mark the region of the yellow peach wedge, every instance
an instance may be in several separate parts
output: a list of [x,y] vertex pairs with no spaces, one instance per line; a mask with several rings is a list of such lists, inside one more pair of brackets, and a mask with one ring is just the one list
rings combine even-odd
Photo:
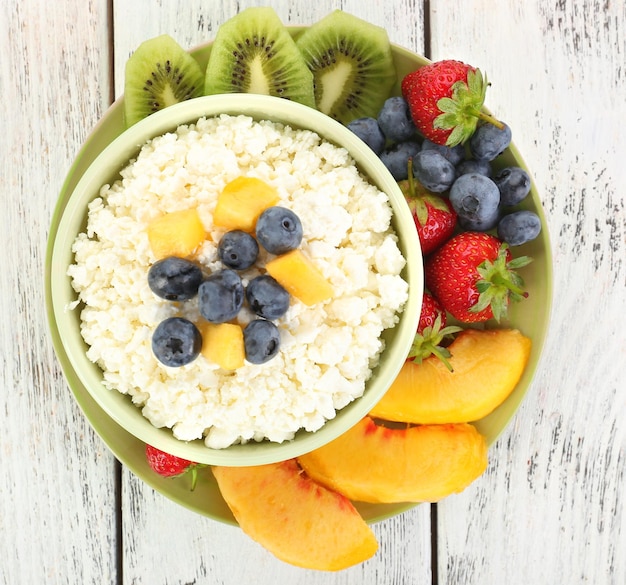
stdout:
[[291,294],[309,306],[332,298],[333,294],[332,286],[310,258],[301,251],[296,249],[279,256],[268,262],[266,266],[267,272]]
[[377,550],[378,544],[372,531],[351,502],[345,497],[316,483],[304,473],[294,458],[278,463],[248,467],[214,467],[213,472],[223,497],[243,531],[282,561],[304,568],[328,571],[338,571],[362,562],[373,556]]
[[507,398],[516,386],[527,364],[531,348],[531,340],[516,329],[506,329],[488,330],[466,330],[459,334],[449,347],[451,372],[436,356],[429,357],[420,364],[408,361],[403,366],[399,374],[386,393],[369,413],[373,417],[392,421],[423,424],[473,422],[489,414]]
[[213,221],[216,226],[232,230],[238,229],[250,233],[254,231],[258,217],[265,209],[278,203],[279,197],[276,189],[258,178],[241,176],[228,183],[219,195],[213,215]]
[[423,502],[435,502],[454,493],[460,492],[483,473],[487,465],[487,446],[484,437],[470,424],[413,426],[402,428],[390,428],[377,424],[371,417],[366,417],[335,440],[298,458],[300,465],[313,480],[356,501],[376,503]]
[[421,502],[436,502],[454,493],[460,492],[484,472],[487,466],[487,446],[485,438],[470,424],[409,426],[402,428],[393,428],[379,425],[371,417],[366,417],[353,427],[333,441],[298,458],[300,465],[313,480],[355,501],[378,503]]
[[150,223],[147,228],[148,237],[151,248],[156,258],[161,259],[169,256],[190,257],[206,238],[206,233],[196,208],[184,210],[168,213],[157,218]]
[[201,352],[208,360],[216,364],[226,370],[234,370],[244,365],[245,352],[244,345],[243,331],[240,325],[235,323],[218,323],[202,322],[199,326],[203,341]]

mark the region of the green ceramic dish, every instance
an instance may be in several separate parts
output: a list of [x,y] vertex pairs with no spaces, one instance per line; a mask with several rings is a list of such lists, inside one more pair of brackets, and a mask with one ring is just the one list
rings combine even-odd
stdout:
[[[62,333],[61,342],[75,374],[103,410],[126,430],[143,441],[164,451],[195,462],[217,465],[259,465],[288,459],[312,450],[339,436],[365,416],[382,396],[398,373],[412,344],[419,316],[423,286],[423,264],[414,222],[399,188],[378,157],[346,127],[327,116],[300,104],[267,95],[242,94],[206,96],[171,106],[135,124],[106,146],[81,177],[64,208],[52,247],[51,297],[54,320]],[[396,326],[384,332],[385,346],[379,364],[366,384],[363,396],[339,411],[316,432],[299,431],[293,440],[282,442],[251,442],[222,449],[208,449],[202,440],[188,442],[177,440],[169,430],[154,427],[128,397],[104,387],[102,370],[86,357],[87,347],[80,334],[80,310],[66,310],[77,297],[63,268],[73,263],[72,247],[77,234],[85,230],[87,206],[99,193],[101,187],[119,178],[119,171],[137,154],[138,146],[183,124],[192,123],[203,117],[212,117],[220,114],[244,114],[258,120],[270,120],[298,128],[312,129],[326,139],[347,149],[363,172],[389,197],[393,211],[393,223],[406,264],[404,276],[409,284],[409,298]]]
[[[122,98],[115,102],[92,132],[79,153],[63,185],[51,223],[46,260],[46,303],[52,340],[60,363],[69,385],[78,403],[95,430],[118,459],[146,483],[170,499],[198,513],[225,523],[235,524],[232,514],[223,500],[209,470],[203,469],[196,489],[191,492],[186,478],[174,479],[161,478],[151,471],[145,460],[143,440],[124,429],[88,391],[68,354],[66,347],[69,323],[61,317],[53,297],[57,287],[54,283],[63,278],[67,264],[67,255],[55,253],[55,244],[62,230],[70,197],[95,159],[124,131]],[[504,403],[489,416],[476,422],[476,426],[486,437],[489,444],[493,443],[508,424],[520,405],[531,383],[539,361],[549,321],[552,292],[552,270],[549,238],[538,192],[533,183],[530,195],[520,207],[534,210],[540,215],[544,228],[538,239],[518,249],[519,253],[531,255],[535,261],[523,270],[530,297],[512,309],[508,325],[517,327],[532,339],[533,345],[529,363],[522,378],[514,391]],[[410,509],[414,504],[355,504],[368,522],[376,522]],[[394,47],[393,52],[399,80],[407,73],[427,63],[426,59],[399,47]],[[527,168],[515,147],[511,146],[498,162],[500,166],[515,165]],[[193,51],[201,66],[205,66],[211,49],[209,43]],[[414,299],[409,311],[420,311]],[[143,438],[153,438],[151,431],[145,433]],[[388,369],[388,375],[395,371],[395,366]],[[421,280],[421,272],[414,278]],[[399,82],[395,90],[399,95]]]

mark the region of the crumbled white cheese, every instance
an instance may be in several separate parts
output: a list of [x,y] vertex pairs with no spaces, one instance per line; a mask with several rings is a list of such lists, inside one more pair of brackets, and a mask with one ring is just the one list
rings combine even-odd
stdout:
[[[405,262],[390,224],[392,212],[387,196],[370,184],[358,171],[346,150],[322,140],[317,134],[243,116],[221,116],[198,121],[150,141],[122,172],[120,181],[105,186],[89,206],[86,232],[78,235],[73,246],[76,262],[67,270],[79,299],[69,307],[81,306],[81,332],[89,348],[86,355],[104,371],[104,385],[129,396],[155,426],[171,428],[175,437],[185,441],[203,438],[208,447],[219,449],[235,443],[266,440],[281,442],[292,439],[298,429],[317,430],[339,410],[361,395],[383,348],[382,331],[395,325],[407,299],[408,287],[401,275]],[[196,207],[209,236],[196,256],[208,272],[220,268],[216,246],[223,231],[213,226],[212,215],[219,193],[228,182],[242,175],[258,177],[277,189],[283,206],[291,208],[301,219],[304,230],[303,251],[312,259],[335,290],[333,299],[308,307],[294,298],[286,315],[277,321],[281,334],[280,354],[263,365],[246,364],[234,372],[225,372],[202,356],[186,366],[170,369],[156,360],[151,350],[151,333],[160,321],[177,313],[197,322],[200,318],[196,300],[175,304],[157,298],[147,286],[147,271],[154,261],[145,230],[150,221],[163,213]],[[267,256],[261,255],[259,265],[242,274],[245,283],[259,273]],[[244,309],[238,318],[244,326],[253,316]]]

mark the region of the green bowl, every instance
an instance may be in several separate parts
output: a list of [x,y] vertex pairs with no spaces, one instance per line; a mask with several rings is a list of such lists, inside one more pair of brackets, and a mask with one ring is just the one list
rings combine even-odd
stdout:
[[[78,154],[64,182],[51,223],[46,259],[46,303],[52,341],[65,377],[78,403],[94,429],[117,458],[147,484],[170,499],[197,513],[228,524],[237,524],[220,494],[209,468],[201,470],[196,490],[190,492],[188,478],[161,478],[148,467],[144,454],[145,442],[168,443],[167,431],[155,429],[145,421],[136,420],[128,404],[120,405],[106,402],[124,401],[124,397],[111,393],[106,399],[100,394],[98,399],[89,391],[83,377],[98,384],[98,369],[84,362],[84,344],[77,331],[77,316],[69,317],[62,308],[73,296],[65,272],[71,259],[67,249],[68,239],[73,238],[84,220],[86,202],[96,194],[83,194],[82,210],[72,203],[75,192],[89,181],[90,188],[99,187],[90,170],[93,162],[124,132],[123,113],[123,98],[119,98],[93,130]],[[505,429],[519,407],[530,386],[540,359],[549,321],[552,292],[552,266],[549,237],[538,191],[533,182],[530,195],[519,207],[536,211],[542,219],[543,230],[538,239],[519,248],[516,253],[532,255],[534,262],[522,270],[530,297],[512,308],[507,325],[516,327],[532,339],[533,344],[529,362],[522,378],[511,395],[490,415],[475,423],[491,446]],[[407,338],[411,337],[419,314],[422,285],[421,258],[418,266],[409,264],[413,295],[402,324],[395,331],[397,347],[406,353]],[[346,429],[368,411],[362,399],[345,409],[332,427],[328,426],[309,437],[299,437],[306,451]],[[368,504],[354,502],[366,521],[373,523],[411,509],[415,504]],[[428,63],[427,59],[395,45],[393,51],[398,77],[395,93],[400,94],[399,82],[407,73]],[[340,132],[353,146],[352,153],[358,161],[362,155],[376,168],[372,174],[385,180],[380,186],[392,196],[392,201],[398,196],[395,185],[389,184],[390,175],[384,172],[358,144]],[[108,172],[113,176],[150,133],[146,127],[154,122],[137,124],[135,145],[123,140],[124,158],[119,154],[119,167],[110,166]],[[400,365],[396,355],[386,354],[376,378],[386,388]],[[513,144],[497,161],[500,166],[517,165],[529,170]],[[113,412],[126,408],[142,431],[131,431]],[[210,51],[210,43],[192,51],[201,66],[205,67]],[[396,217],[396,228],[404,226],[408,220],[402,204]],[[320,117],[316,112],[307,108],[306,127]],[[171,129],[173,123],[166,111],[159,118],[166,129]],[[223,454],[231,460],[250,461],[241,448],[241,455]],[[414,229],[402,232],[405,244],[410,237],[415,245]],[[177,440],[170,450],[176,454],[184,452]],[[225,108],[232,110],[233,96],[228,96]],[[195,445],[194,454],[207,448]],[[273,459],[275,454],[266,453],[267,460]],[[281,101],[280,114],[287,104]],[[64,234],[70,224],[73,232]],[[326,118],[321,124],[329,124]]]
[[[158,112],[134,125],[106,146],[84,173],[73,190],[62,213],[52,247],[51,295],[53,316],[61,335],[61,343],[74,373],[104,412],[132,435],[166,452],[204,464],[241,466],[266,464],[295,457],[318,447],[339,436],[365,416],[392,383],[406,358],[414,336],[420,311],[423,286],[423,266],[419,242],[411,215],[399,187],[377,156],[347,128],[329,117],[298,103],[263,95],[238,94],[208,96],[186,101]],[[363,396],[352,402],[315,432],[298,431],[294,439],[280,443],[267,441],[233,445],[223,449],[209,449],[201,439],[187,442],[176,439],[169,429],[154,427],[128,397],[103,386],[103,371],[86,357],[87,347],[80,334],[80,310],[66,310],[77,298],[65,269],[73,262],[72,246],[77,234],[85,230],[87,206],[99,193],[101,187],[119,178],[119,172],[138,153],[138,147],[152,138],[174,130],[182,124],[195,123],[200,117],[213,117],[221,114],[246,115],[258,120],[270,120],[294,127],[313,130],[328,141],[347,148],[360,169],[379,189],[388,194],[393,211],[392,223],[399,239],[399,246],[406,260],[404,275],[409,284],[409,298],[396,326],[384,332],[385,345],[379,364],[366,384]]]

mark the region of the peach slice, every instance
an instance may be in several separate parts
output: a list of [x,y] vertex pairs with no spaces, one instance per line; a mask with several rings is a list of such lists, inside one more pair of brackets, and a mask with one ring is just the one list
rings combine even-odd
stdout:
[[210,361],[227,370],[234,370],[244,365],[245,352],[244,345],[243,331],[240,325],[235,323],[218,323],[202,322],[199,327],[203,339],[203,343],[201,353]]
[[421,502],[435,502],[451,494],[460,492],[485,471],[487,464],[487,446],[484,437],[471,425],[465,423],[459,424],[417,426],[402,428],[389,428],[376,424],[372,418],[366,417],[335,440],[298,458],[300,465],[313,480],[356,501],[375,503]]
[[275,205],[279,200],[279,196],[275,188],[257,178],[240,176],[226,185],[218,197],[213,216],[214,225],[232,230],[237,229],[250,233],[254,231],[258,217],[266,208]]
[[332,298],[334,289],[310,258],[305,255],[301,250],[295,249],[279,256],[268,262],[266,266],[266,271],[291,294],[309,306]]
[[449,348],[451,355],[448,361],[452,367],[452,372],[434,355],[419,364],[407,361],[387,392],[369,413],[373,417],[392,421],[424,424],[469,422],[478,420],[490,413],[505,400],[516,386],[527,364],[531,348],[531,340],[515,329],[475,330],[469,329],[459,334]]
[[157,218],[150,223],[147,228],[149,243],[156,258],[160,259],[170,256],[189,257],[206,238],[206,233],[196,208],[168,213]]
[[222,495],[243,531],[281,560],[296,566],[311,569],[335,571],[344,569],[364,561],[374,555],[378,547],[374,534],[353,505],[347,498],[316,483],[304,473],[294,458],[278,463],[248,467],[213,467],[213,472]]

